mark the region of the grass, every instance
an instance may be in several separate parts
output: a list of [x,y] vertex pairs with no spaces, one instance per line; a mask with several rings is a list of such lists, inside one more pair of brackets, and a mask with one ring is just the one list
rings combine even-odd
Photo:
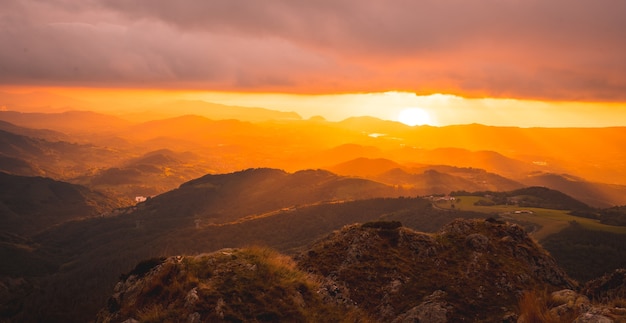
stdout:
[[572,311],[571,313],[567,313],[561,316],[558,316],[550,312],[550,308],[554,305],[552,298],[547,292],[531,291],[526,291],[519,300],[520,317],[523,317],[523,322],[532,323],[559,323],[572,322],[575,320],[579,313]]
[[[497,214],[508,221],[515,222],[527,222],[534,223],[540,227],[529,234],[540,241],[549,236],[559,232],[567,227],[571,221],[575,221],[582,226],[591,230],[622,234],[626,234],[626,227],[605,225],[601,223],[597,220],[573,216],[568,214],[569,211],[538,208],[532,208],[522,207],[515,205],[500,205],[488,206],[474,205],[475,202],[486,198],[474,196],[458,196],[456,201],[443,201],[436,203],[437,207],[443,209],[469,211],[491,214]],[[533,212],[532,214],[514,214],[520,210],[527,210]]]
[[[138,275],[144,274],[144,281],[140,282],[138,292],[129,291],[121,300],[119,308],[112,310],[120,313],[120,317],[137,317],[142,322],[185,322],[190,314],[198,315],[204,321],[263,322],[267,321],[304,322],[368,322],[368,317],[356,309],[326,301],[319,293],[320,283],[309,274],[298,269],[293,259],[270,248],[254,246],[242,249],[224,249],[213,254],[183,257],[165,260],[157,259],[140,263],[133,272]],[[195,301],[189,302],[191,293],[197,294]]]

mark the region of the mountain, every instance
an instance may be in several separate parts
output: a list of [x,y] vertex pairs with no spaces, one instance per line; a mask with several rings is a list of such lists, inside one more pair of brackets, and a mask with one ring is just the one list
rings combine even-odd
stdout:
[[[225,249],[209,254],[150,259],[139,263],[134,269],[122,276],[107,304],[97,316],[97,322],[119,322],[128,320],[201,322],[206,321],[397,322],[476,322],[515,321],[518,316],[529,316],[531,310],[520,313],[518,305],[523,293],[552,291],[551,298],[556,304],[567,304],[567,300],[561,302],[558,297],[581,297],[570,289],[577,286],[556,264],[554,260],[518,226],[493,220],[457,220],[445,226],[435,234],[426,234],[402,227],[399,222],[371,222],[346,226],[315,243],[293,259],[266,248]],[[584,307],[567,307],[568,314],[583,317],[599,309],[587,300]],[[624,318],[624,313],[612,315],[620,312],[603,307],[612,318]]]
[[403,165],[388,159],[380,158],[375,159],[363,158],[358,158],[326,168],[333,172],[345,176],[355,176],[369,179],[390,185],[402,186],[413,194],[421,195],[442,194],[447,194],[452,191],[459,190],[475,191],[488,190],[505,191],[523,187],[523,185],[507,178],[475,168],[464,168],[442,165],[432,166],[412,163]]
[[323,288],[323,283],[312,278],[308,274],[297,269],[292,259],[266,248],[249,248],[245,249],[226,249],[210,254],[162,259],[154,259],[142,262],[117,285],[113,295],[108,302],[108,306],[99,313],[96,322],[103,323],[137,320],[143,322],[358,322],[368,317],[354,306],[329,301],[330,296],[320,292]]
[[34,129],[25,127],[21,127],[5,121],[0,121],[0,130],[32,138],[43,139],[47,141],[72,141],[71,137],[63,133],[56,131],[44,129]]
[[396,169],[402,170],[405,167],[389,159],[381,158],[372,159],[370,158],[360,157],[326,168],[330,171],[339,175],[348,176],[356,176],[366,178],[371,178],[389,171]]
[[[301,120],[301,116],[294,112],[285,112],[255,107],[244,107],[220,104],[198,100],[179,100],[148,107],[144,113],[144,118],[157,116],[160,118],[169,118],[181,115],[196,115],[205,117],[214,120],[222,120],[233,119],[250,122],[261,122],[273,120]],[[136,118],[142,118],[138,114]]]
[[[10,317],[16,321],[40,321],[45,318],[48,322],[87,322],[105,302],[120,274],[129,271],[141,260],[155,257],[212,252],[224,248],[238,248],[255,245],[267,246],[291,254],[299,252],[315,241],[348,224],[380,220],[403,221],[420,230],[434,231],[453,219],[483,217],[488,215],[460,211],[450,212],[432,208],[428,200],[417,198],[381,198],[355,201],[333,202],[284,208],[269,212],[248,216],[226,223],[211,223],[211,219],[202,218],[182,208],[183,203],[196,200],[170,200],[177,203],[167,213],[145,206],[157,197],[124,210],[117,215],[66,223],[52,228],[34,237],[34,241],[43,252],[53,253],[53,257],[45,258],[60,266],[53,274],[38,278],[41,293],[27,297],[16,297],[15,303],[20,305],[22,310]],[[60,307],[68,311],[57,312]]]
[[438,148],[430,150],[426,149],[408,148],[404,148],[390,153],[391,158],[409,163],[416,163],[430,165],[446,165],[464,168],[477,168],[506,177],[512,178],[516,176],[541,169],[540,167],[531,163],[521,161],[505,156],[498,152],[494,151],[472,151],[460,148],[455,148],[451,147]]
[[93,169],[104,167],[117,163],[129,154],[123,150],[109,147],[103,147],[90,144],[61,141],[49,141],[45,139],[35,138],[0,130],[0,169],[9,172],[22,175],[35,176],[40,175],[61,180],[69,180],[77,176],[83,175]]
[[[121,272],[129,272],[141,260],[156,257],[200,254],[226,248],[240,248],[253,245],[267,246],[291,254],[308,251],[308,245],[347,225],[377,221],[401,221],[411,228],[423,231],[434,232],[455,218],[484,218],[491,215],[455,210],[451,211],[434,208],[428,200],[417,198],[379,198],[363,200],[333,199],[329,196],[360,195],[366,180],[345,178],[325,171],[307,171],[291,173],[273,169],[251,169],[230,174],[210,175],[183,184],[180,188],[102,217],[66,222],[52,227],[26,240],[14,240],[13,247],[6,254],[11,257],[16,254],[21,257],[20,264],[37,263],[39,267],[32,267],[34,272],[9,292],[0,291],[0,299],[8,299],[14,305],[8,313],[0,312],[1,318],[25,322],[45,320],[51,322],[88,321],[105,302]],[[157,152],[139,160],[167,160],[168,152]],[[18,248],[34,250],[27,255],[16,252]],[[489,257],[502,254],[498,248]],[[0,279],[0,283],[8,283],[11,279]],[[465,245],[456,241],[460,248]]]
[[388,222],[377,222],[348,226],[315,244],[298,258],[298,266],[304,270],[330,279],[337,288],[336,298],[356,304],[379,321],[420,321],[431,315],[437,316],[436,322],[491,321],[501,320],[516,307],[520,293],[525,290],[555,290],[575,287],[574,283],[547,253],[518,226],[496,221],[472,220],[458,220],[449,224],[433,235],[416,232]]
[[363,179],[342,177],[323,170],[307,170],[290,174],[278,169],[249,169],[229,174],[209,175],[184,183],[177,189],[155,197],[145,204],[146,209],[153,213],[152,217],[169,216],[175,211],[176,216],[194,215],[207,221],[218,223],[232,221],[244,216],[249,216],[291,207],[299,207],[322,202],[341,201],[379,197],[401,196],[403,192],[386,185]]
[[518,180],[528,186],[544,186],[567,194],[595,207],[604,208],[616,205],[626,205],[626,185],[614,185],[602,183],[592,183],[581,178],[564,174],[544,173],[534,173]]
[[16,93],[0,92],[0,107],[4,110],[10,110],[28,112],[41,112],[45,111],[50,112],[61,112],[70,109],[87,108],[92,105],[85,101],[79,100],[66,96],[40,91],[34,91],[36,92]]
[[17,158],[5,156],[0,153],[0,172],[3,172],[15,175],[24,176],[41,176],[45,174],[44,170],[39,169],[35,166],[24,160]]
[[0,120],[14,124],[23,127],[38,129],[48,129],[68,134],[110,133],[122,130],[131,125],[131,123],[120,118],[109,115],[88,111],[69,111],[57,113],[25,113],[13,111],[0,111]]
[[544,187],[535,186],[533,187],[527,187],[505,192],[493,192],[489,191],[483,192],[453,192],[450,194],[455,196],[468,195],[480,196],[490,200],[493,205],[503,205],[514,204],[523,207],[529,207],[559,210],[579,211],[588,212],[593,210],[590,206],[562,192]]
[[0,172],[0,220],[2,231],[23,235],[30,235],[54,225],[76,219],[97,216],[118,206],[102,194],[92,191],[85,187],[41,177],[28,177],[12,175]]
[[121,198],[131,199],[137,196],[153,196],[176,188],[182,183],[203,175],[212,171],[203,161],[202,157],[190,152],[177,152],[167,149],[152,151],[137,157],[124,161],[121,165],[99,170],[73,179],[73,181],[97,190],[110,192]]

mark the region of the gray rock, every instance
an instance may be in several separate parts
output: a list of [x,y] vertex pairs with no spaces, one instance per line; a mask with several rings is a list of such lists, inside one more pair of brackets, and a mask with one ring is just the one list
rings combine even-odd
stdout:
[[476,234],[471,234],[466,237],[465,241],[468,246],[477,251],[483,251],[487,250],[489,243],[489,238],[481,234],[475,233]]
[[440,290],[439,290],[424,298],[424,302],[412,308],[408,311],[398,316],[392,323],[408,323],[419,322],[440,323],[444,323],[448,322],[449,305],[444,300],[446,293]]
[[573,323],[614,323],[614,320],[602,315],[589,313],[586,313],[581,315],[572,322]]

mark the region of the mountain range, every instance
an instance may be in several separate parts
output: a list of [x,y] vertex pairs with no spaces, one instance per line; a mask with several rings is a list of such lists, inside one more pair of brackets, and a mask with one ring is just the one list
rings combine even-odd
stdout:
[[[162,106],[167,113],[171,104],[183,105],[192,113],[157,119],[128,118],[87,111],[29,112],[0,111],[0,255],[9,260],[0,265],[0,322],[46,322],[122,321],[130,318],[158,321],[166,317],[187,321],[217,319],[272,321],[280,320],[315,321],[323,320],[400,321],[442,317],[449,321],[490,321],[516,317],[524,312],[521,300],[530,292],[557,292],[567,289],[583,297],[583,282],[626,266],[623,245],[626,235],[623,225],[626,198],[624,128],[578,129],[509,128],[474,125],[439,127],[411,127],[395,122],[363,117],[331,122],[318,117],[305,120],[294,114],[193,102],[179,102]],[[576,317],[590,313],[568,308]],[[608,311],[605,316],[620,320],[619,314]],[[250,293],[248,284],[266,291]]]

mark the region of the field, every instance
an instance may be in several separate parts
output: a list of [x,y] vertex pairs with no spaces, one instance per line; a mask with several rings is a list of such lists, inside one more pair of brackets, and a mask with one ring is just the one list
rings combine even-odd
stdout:
[[451,201],[445,200],[435,202],[435,207],[443,209],[453,209],[467,211],[472,211],[490,214],[496,214],[507,221],[525,223],[532,223],[539,226],[529,234],[539,241],[568,227],[570,222],[575,221],[585,228],[596,231],[601,231],[619,234],[626,234],[626,227],[620,226],[613,226],[602,224],[597,220],[573,216],[568,214],[569,211],[538,208],[522,208],[516,205],[503,205],[487,206],[475,205],[475,202],[485,198],[474,196],[458,196],[455,200]]

